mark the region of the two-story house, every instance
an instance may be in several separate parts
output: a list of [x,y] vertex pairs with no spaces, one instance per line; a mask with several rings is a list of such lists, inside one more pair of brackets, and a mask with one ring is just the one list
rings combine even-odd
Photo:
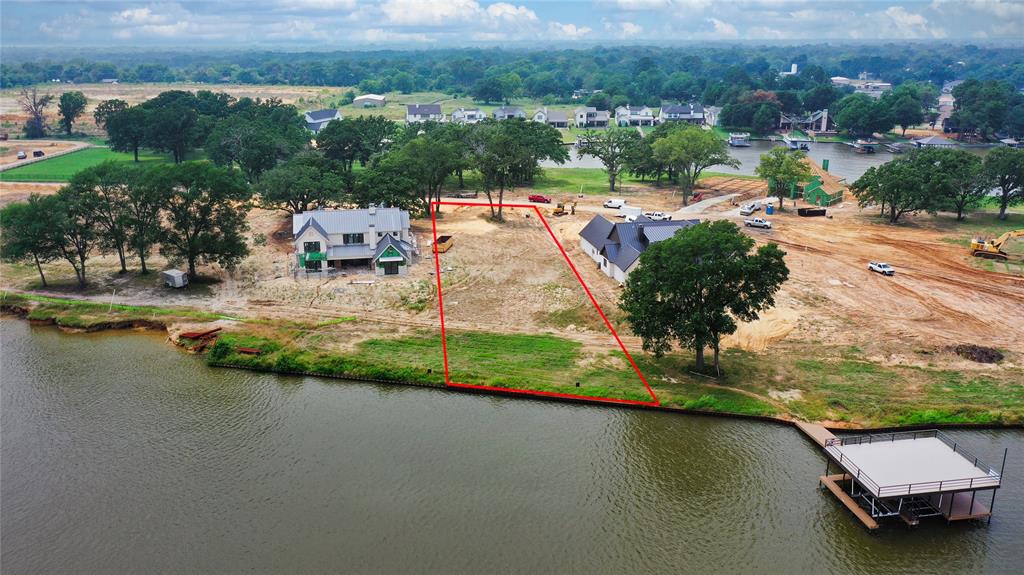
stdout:
[[433,121],[440,122],[444,121],[444,114],[442,113],[440,104],[409,104],[407,108],[406,123],[415,123],[429,121]]
[[610,120],[610,113],[607,111],[598,110],[594,107],[586,106],[576,107],[574,111],[575,126],[580,128],[601,127],[607,127]]
[[492,114],[494,118],[498,120],[513,119],[526,119],[526,113],[522,108],[513,106],[502,106],[494,110]]
[[461,107],[452,112],[451,117],[451,121],[455,123],[466,124],[474,124],[486,119],[486,113],[477,108],[469,108]]
[[700,104],[686,103],[681,104],[668,104],[661,107],[658,117],[659,123],[670,122],[685,122],[697,125],[704,125],[705,117],[704,107]]
[[406,273],[414,255],[414,238],[410,230],[409,212],[396,208],[370,208],[366,209],[342,210],[313,210],[294,214],[292,223],[295,249],[299,268],[309,273],[325,272],[351,266],[372,268],[377,275],[402,275]]
[[653,111],[648,106],[620,106],[615,109],[616,123],[620,126],[653,126],[655,121]]
[[305,112],[304,116],[307,128],[316,134],[331,121],[343,119],[340,111],[336,109],[323,109],[325,110],[309,111]]
[[550,110],[546,107],[537,110],[531,119],[536,122],[545,123],[556,128],[568,128],[568,114],[563,111]]

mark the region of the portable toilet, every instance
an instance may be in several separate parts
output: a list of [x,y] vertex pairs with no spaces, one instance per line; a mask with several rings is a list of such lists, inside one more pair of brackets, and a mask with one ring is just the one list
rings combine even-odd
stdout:
[[768,204],[766,207],[765,211],[766,215],[773,215],[774,211],[774,207],[772,204]]
[[161,277],[167,286],[174,288],[182,288],[188,285],[188,276],[186,272],[174,269],[161,272]]

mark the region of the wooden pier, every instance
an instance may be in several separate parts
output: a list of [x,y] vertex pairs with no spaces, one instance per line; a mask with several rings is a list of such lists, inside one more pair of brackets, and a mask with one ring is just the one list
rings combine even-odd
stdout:
[[824,475],[819,478],[820,484],[824,486],[842,503],[853,513],[855,517],[863,523],[867,529],[872,530],[878,529],[879,525],[875,519],[869,514],[848,494],[843,489],[838,483],[843,482],[851,481],[852,477],[847,474],[833,474],[829,475]]

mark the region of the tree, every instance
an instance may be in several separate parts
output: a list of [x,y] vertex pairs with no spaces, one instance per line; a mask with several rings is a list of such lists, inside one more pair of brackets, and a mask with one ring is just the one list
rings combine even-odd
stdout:
[[921,171],[928,174],[927,180],[930,193],[940,198],[941,207],[953,211],[957,214],[957,221],[964,221],[968,211],[977,207],[992,187],[985,174],[981,157],[964,150],[950,149],[925,149],[916,154],[915,160],[921,167]]
[[134,106],[110,114],[106,120],[105,125],[108,135],[108,144],[112,150],[122,152],[129,152],[133,154],[135,162],[139,162],[139,150],[145,141],[147,132],[147,120],[148,112],[140,106]]
[[84,186],[66,185],[57,192],[58,201],[53,204],[60,222],[56,228],[61,231],[61,240],[59,246],[61,256],[73,266],[80,289],[86,287],[86,262],[95,247],[98,225],[97,221],[96,196],[94,191]]
[[187,261],[190,276],[195,277],[197,262],[214,262],[231,270],[249,253],[243,235],[248,229],[246,217],[251,192],[239,173],[229,169],[217,167],[207,162],[186,162],[173,166],[158,166],[154,168],[152,183],[173,190],[165,204],[166,218],[160,251],[167,258]]
[[125,225],[128,232],[128,243],[135,252],[140,261],[141,274],[149,274],[146,261],[153,247],[160,239],[162,234],[161,217],[163,208],[169,201],[172,191],[170,181],[162,176],[162,169],[126,166],[127,193],[124,199]]
[[987,176],[994,186],[1000,190],[999,200],[1000,206],[998,219],[1003,220],[1007,219],[1007,207],[1024,201],[1024,149],[1018,148],[1001,147],[993,150],[985,157],[984,168]]
[[[199,117],[196,110],[179,103],[172,103],[168,105],[154,105],[147,109],[144,144],[155,151],[171,152],[175,164],[184,162],[187,153],[192,149],[196,140],[195,128]],[[150,104],[154,99],[145,103]]]
[[279,209],[291,214],[299,213],[312,209],[322,208],[340,204],[344,199],[346,187],[340,164],[317,152],[310,151],[299,154],[287,162],[265,172],[256,187],[262,207],[269,209]]
[[761,246],[751,254],[755,242],[731,222],[720,220],[684,228],[668,239],[654,243],[641,255],[639,265],[628,277],[620,302],[634,333],[642,339],[644,349],[660,357],[671,348],[674,342],[694,350],[698,372],[705,370],[704,351],[707,346],[714,351],[714,370],[719,374],[719,353],[721,336],[736,332],[736,321],[756,321],[760,312],[774,306],[774,296],[788,277],[788,269],[784,261],[785,253],[772,243]]
[[952,94],[955,99],[952,120],[960,127],[960,135],[975,133],[986,139],[990,134],[1003,128],[1009,111],[1015,106],[1022,103],[1023,97],[1018,94],[1013,86],[1003,81],[989,80],[983,82],[972,78],[953,88]]
[[356,182],[353,200],[358,206],[381,205],[401,208],[407,210],[415,210],[419,205],[417,182],[398,154],[390,154],[383,157],[374,165],[359,173]]
[[89,197],[89,204],[96,227],[97,238],[101,247],[115,252],[119,259],[121,273],[126,273],[126,250],[128,242],[127,211],[127,202],[129,182],[129,168],[122,163],[109,161],[84,169],[73,176],[68,185],[78,197]]
[[264,172],[276,166],[278,162],[294,155],[305,144],[305,136],[263,120],[253,119],[240,115],[233,115],[218,121],[207,138],[204,149],[215,164],[221,166],[232,166],[237,164],[250,182],[257,182]]
[[888,132],[895,124],[887,106],[883,103],[874,99],[870,96],[858,93],[850,95],[844,98],[837,104],[836,123],[852,135],[860,135],[869,136],[875,132]]
[[905,136],[906,128],[922,123],[924,119],[924,111],[920,103],[908,95],[901,96],[891,104],[890,112],[895,123],[901,127],[901,136]]
[[32,261],[37,268],[43,289],[48,286],[41,264],[61,257],[62,233],[56,196],[42,196],[33,193],[26,202],[11,203],[0,210],[0,260],[11,262]]
[[30,88],[23,88],[20,92],[18,102],[22,109],[29,117],[24,124],[23,131],[26,137],[30,139],[45,137],[48,129],[45,113],[46,109],[52,102],[54,98],[52,94],[39,95],[37,88],[33,86]]
[[72,91],[61,94],[58,104],[58,111],[60,118],[60,123],[64,129],[67,135],[71,135],[74,122],[84,113],[87,103],[87,99],[81,91]]
[[441,190],[445,182],[462,160],[455,145],[444,141],[428,132],[409,141],[399,150],[397,159],[405,163],[409,174],[415,182],[421,198],[424,213],[428,213],[430,202],[434,200],[440,201]]
[[927,184],[929,169],[916,160],[917,153],[910,153],[878,166],[872,166],[849,187],[861,206],[879,205],[882,214],[888,212],[887,216],[890,223],[896,223],[902,215],[924,210],[932,211],[936,209],[938,201]]
[[609,128],[600,132],[591,130],[586,132],[581,136],[578,150],[579,155],[587,154],[598,158],[603,164],[608,175],[609,191],[615,192],[615,185],[620,173],[625,166],[629,149],[639,141],[640,137],[639,133],[633,128]]
[[97,126],[101,128],[106,129],[107,122],[112,115],[122,112],[129,108],[128,104],[123,100],[115,99],[105,100],[98,104],[93,114],[94,120]]
[[834,104],[842,97],[841,92],[829,82],[822,84],[818,84],[803,93],[802,98],[803,105],[806,110],[812,111],[816,111],[824,109],[832,109]]
[[[474,139],[470,146],[474,154],[474,165],[482,176],[484,190],[490,204],[491,218],[497,221],[503,221],[503,197],[506,189],[514,187],[516,171],[522,163],[526,162],[529,152],[526,147],[508,128],[516,122],[505,122],[481,124],[474,133]],[[497,203],[492,196],[492,192],[496,187],[498,191]],[[496,211],[494,207],[495,203],[499,204]]]
[[779,211],[783,210],[784,198],[791,184],[809,180],[811,176],[810,168],[805,162],[806,154],[800,151],[792,152],[784,148],[777,147],[770,150],[768,154],[760,155],[760,164],[755,170],[756,175],[766,180],[772,188],[770,192],[779,198]]
[[779,109],[771,105],[765,104],[758,107],[751,120],[751,127],[755,132],[762,133],[769,133],[779,125]]
[[316,135],[317,149],[322,151],[327,158],[338,162],[344,172],[351,172],[355,161],[365,156],[364,139],[360,124],[354,118],[345,118],[341,120],[332,120]]
[[684,206],[688,204],[694,188],[704,170],[715,165],[721,165],[737,168],[741,164],[738,160],[729,155],[726,143],[713,133],[691,125],[687,125],[673,131],[668,135],[655,141],[651,146],[655,157],[661,163],[671,167],[677,176],[683,196]]

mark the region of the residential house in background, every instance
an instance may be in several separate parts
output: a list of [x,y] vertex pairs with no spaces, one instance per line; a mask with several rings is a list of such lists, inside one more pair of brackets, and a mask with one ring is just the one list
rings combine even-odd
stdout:
[[440,104],[407,104],[406,123],[415,123],[429,121],[433,121],[440,122],[444,121],[444,114],[442,113]]
[[958,143],[952,140],[939,136],[929,136],[924,138],[914,140],[913,145],[919,148],[953,148],[958,146]]
[[342,120],[342,113],[336,109],[323,109],[325,110],[307,111],[304,115],[307,128],[316,134],[332,120]]
[[466,124],[475,124],[487,118],[486,113],[477,108],[469,108],[461,107],[452,112],[451,117],[451,121],[455,123]]
[[577,107],[574,111],[575,126],[579,128],[607,127],[610,120],[610,113],[607,111],[600,111],[593,107],[585,106],[587,107]]
[[681,104],[668,104],[661,107],[658,117],[658,123],[671,122],[685,122],[697,125],[702,125],[705,121],[705,114],[703,106],[699,104],[689,103]]
[[410,230],[409,212],[396,208],[370,208],[366,209],[342,210],[313,210],[294,214],[292,224],[295,249],[299,268],[309,273],[324,272],[350,267],[370,267],[378,275],[404,275],[411,264],[415,249],[414,238]]
[[655,118],[652,109],[646,106],[620,106],[615,109],[615,115],[616,123],[620,126],[653,126],[655,122]]
[[498,108],[497,108],[492,112],[493,118],[498,120],[513,119],[526,119],[526,113],[522,108],[513,106],[503,106]]
[[596,215],[580,232],[580,248],[594,260],[600,270],[620,283],[624,283],[629,274],[636,268],[641,254],[652,244],[672,237],[679,230],[698,224],[698,220],[654,221],[641,215],[632,222],[613,223],[600,215]]
[[567,128],[569,124],[568,115],[567,113],[562,111],[550,110],[546,107],[537,110],[534,114],[532,119],[536,122],[545,123],[556,128]]
[[352,103],[353,106],[366,108],[373,107],[384,107],[386,104],[386,97],[382,95],[372,94],[366,94],[355,97]]
[[604,90],[598,89],[577,89],[573,91],[572,98],[575,100],[586,99],[595,94],[602,92]]
[[799,130],[811,133],[811,135],[828,134],[835,133],[836,129],[835,123],[833,119],[829,114],[828,108],[802,115],[790,115],[783,112],[780,114],[779,129],[786,130]]

